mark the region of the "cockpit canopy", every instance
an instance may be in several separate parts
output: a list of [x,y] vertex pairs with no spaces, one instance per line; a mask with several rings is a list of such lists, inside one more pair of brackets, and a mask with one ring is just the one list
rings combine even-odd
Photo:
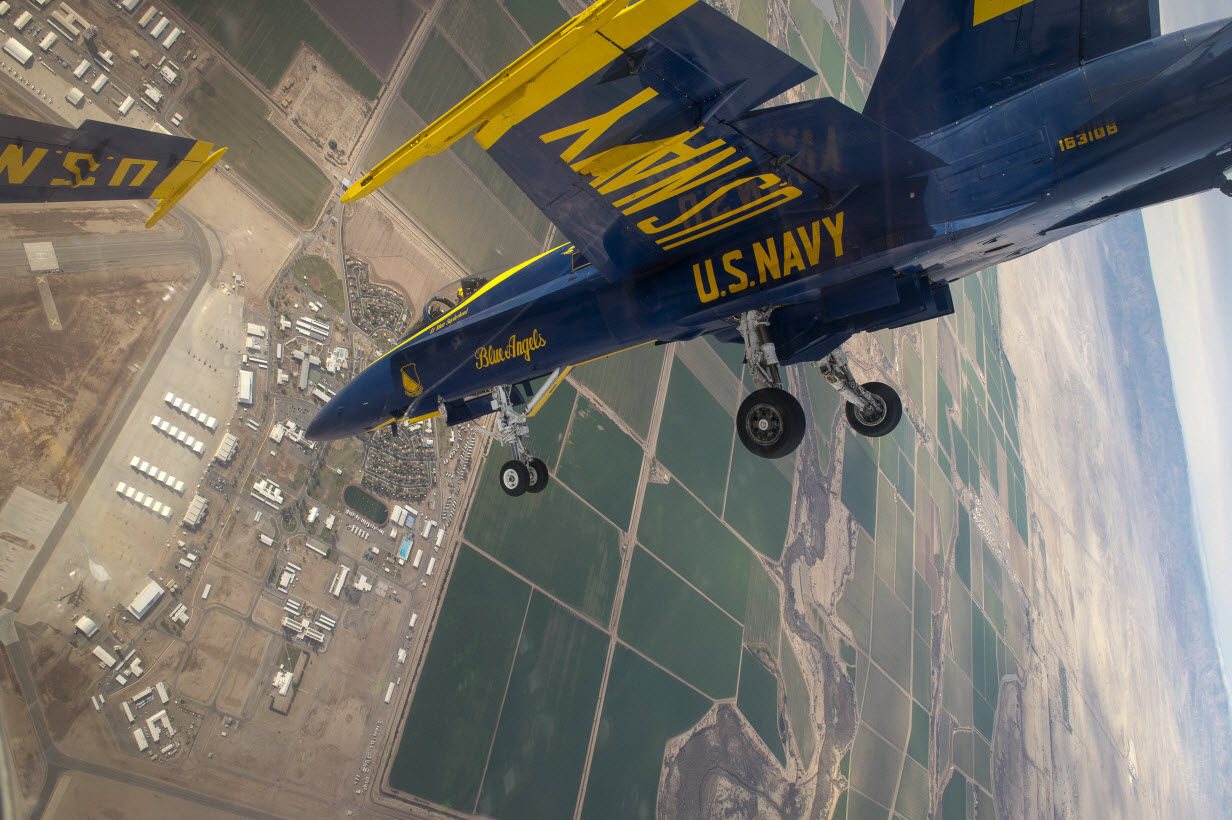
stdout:
[[464,277],[443,287],[435,293],[425,302],[420,320],[409,330],[408,337],[418,332],[432,322],[449,312],[487,283],[488,279],[484,277]]

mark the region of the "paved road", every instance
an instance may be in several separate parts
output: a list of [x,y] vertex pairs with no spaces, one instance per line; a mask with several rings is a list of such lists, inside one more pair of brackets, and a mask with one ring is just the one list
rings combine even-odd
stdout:
[[[53,245],[61,270],[67,273],[80,272],[106,263],[124,263],[136,266],[177,262],[190,258],[208,260],[208,253],[203,252],[204,238],[199,227],[190,227],[194,221],[181,212],[186,229],[179,233],[126,233],[111,235],[74,235],[49,238]],[[0,241],[0,278],[32,277],[22,241]]]

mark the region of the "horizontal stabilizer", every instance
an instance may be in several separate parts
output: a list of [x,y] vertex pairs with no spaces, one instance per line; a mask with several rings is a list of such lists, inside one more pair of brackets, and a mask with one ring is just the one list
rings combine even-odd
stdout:
[[0,202],[54,202],[156,199],[160,203],[146,225],[153,226],[204,174],[225,152],[226,148],[215,150],[212,143],[95,121],[85,121],[79,129],[66,128],[0,114]]

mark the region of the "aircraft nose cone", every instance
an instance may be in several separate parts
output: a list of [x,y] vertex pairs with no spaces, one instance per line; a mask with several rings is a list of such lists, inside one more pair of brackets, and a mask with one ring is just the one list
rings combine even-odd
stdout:
[[310,422],[305,432],[306,438],[319,441],[334,440],[351,434],[349,430],[350,424],[346,412],[347,406],[345,402],[338,402],[337,397],[327,404]]

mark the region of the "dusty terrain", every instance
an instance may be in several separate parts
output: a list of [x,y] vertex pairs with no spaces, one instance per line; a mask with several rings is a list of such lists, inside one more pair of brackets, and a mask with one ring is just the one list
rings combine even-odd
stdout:
[[[344,155],[351,149],[361,130],[371,109],[371,104],[361,98],[322,59],[306,46],[302,46],[273,93],[278,106],[290,117],[291,121],[316,149],[312,154]],[[329,145],[331,139],[337,144],[337,154]]]

